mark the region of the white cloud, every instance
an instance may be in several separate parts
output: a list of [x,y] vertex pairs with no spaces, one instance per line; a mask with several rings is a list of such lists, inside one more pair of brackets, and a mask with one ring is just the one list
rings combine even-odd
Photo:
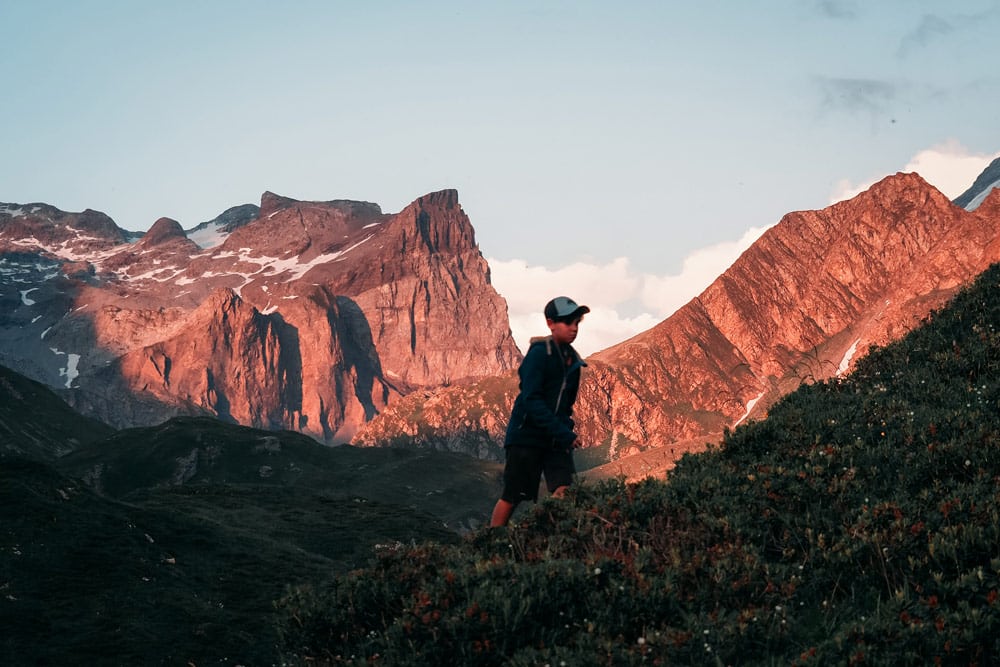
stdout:
[[489,260],[494,288],[507,300],[511,327],[515,341],[524,352],[531,337],[548,333],[542,311],[546,302],[555,296],[566,295],[592,308],[581,327],[575,346],[581,354],[587,355],[625,340],[656,325],[700,293],[720,275],[764,232],[766,228],[753,228],[736,241],[723,243],[694,251],[684,262],[678,275],[655,275],[636,272],[626,257],[619,258],[607,263],[581,261],[562,267],[528,266],[524,260]]
[[[900,171],[917,173],[949,198],[954,199],[966,191],[993,159],[1000,157],[1000,153],[988,154],[972,153],[957,141],[953,139],[917,153]],[[854,197],[869,188],[886,175],[881,175],[857,186],[845,179],[838,182],[831,197],[831,204]]]

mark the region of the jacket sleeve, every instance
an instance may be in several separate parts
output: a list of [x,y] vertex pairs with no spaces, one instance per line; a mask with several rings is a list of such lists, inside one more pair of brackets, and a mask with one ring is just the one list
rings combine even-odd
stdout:
[[571,427],[566,421],[557,416],[551,407],[545,402],[545,379],[546,353],[543,346],[535,345],[530,348],[519,370],[521,387],[526,413],[531,422],[548,433],[558,445],[568,447],[577,439]]

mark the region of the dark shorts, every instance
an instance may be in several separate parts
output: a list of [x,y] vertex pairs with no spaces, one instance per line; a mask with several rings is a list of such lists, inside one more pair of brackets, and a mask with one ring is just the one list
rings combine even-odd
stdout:
[[560,451],[553,449],[511,445],[506,448],[506,460],[504,472],[504,488],[501,498],[507,502],[516,503],[526,500],[537,501],[540,478],[544,475],[549,493],[562,486],[568,486],[572,483],[575,468],[571,449]]

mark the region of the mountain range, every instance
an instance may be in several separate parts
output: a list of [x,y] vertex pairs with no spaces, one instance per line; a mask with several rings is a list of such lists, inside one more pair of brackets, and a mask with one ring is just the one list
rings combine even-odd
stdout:
[[[274,604],[294,610],[322,599],[329,581],[371,561],[414,562],[422,577],[440,574],[424,541],[450,545],[473,532],[473,544],[525,549],[516,535],[477,532],[499,490],[498,441],[516,388],[517,351],[506,332],[468,326],[482,316],[507,317],[452,190],[422,197],[397,215],[362,202],[296,202],[265,193],[260,206],[239,206],[188,232],[164,219],[142,236],[122,230],[100,212],[65,213],[44,204],[0,205],[0,594],[0,662],[7,664],[276,664],[299,632],[329,639],[329,618],[306,624],[293,612],[277,626]],[[978,179],[960,207],[914,174],[893,175],[848,202],[786,216],[700,296],[653,329],[592,356],[576,419],[592,445],[579,453],[587,478],[658,475],[684,454],[704,449],[737,424],[737,439],[761,433],[754,446],[770,451],[794,444],[784,427],[743,428],[797,386],[849,374],[869,347],[901,337],[999,258],[997,162]],[[981,420],[995,412],[993,321],[952,308],[948,317],[868,369],[857,397],[849,382],[820,383],[785,411],[814,422],[830,444],[794,443],[816,457],[846,447],[886,454],[868,441],[914,438],[913,413],[878,378],[907,379],[910,360],[918,371],[905,385],[935,397],[934,374],[946,361],[961,368],[936,406],[949,419],[920,427],[919,438],[944,439],[944,428],[986,446],[996,438]],[[957,477],[994,489],[991,476],[968,477],[970,459],[985,467],[988,453],[937,451],[919,441],[914,449]],[[996,270],[957,306],[995,314]],[[824,410],[813,395],[842,395],[868,407],[860,412]],[[859,484],[856,494],[893,486],[875,464],[856,464],[879,480],[875,488]],[[398,444],[406,447],[326,447],[353,432],[355,444]],[[623,530],[586,505],[580,515],[614,531]],[[945,494],[927,506],[938,521],[948,521]],[[557,523],[563,510],[543,503],[533,515]],[[866,438],[829,439],[841,422]],[[775,475],[810,480],[780,459]],[[385,609],[358,597],[350,614]],[[606,540],[599,543],[603,567],[612,567]],[[742,463],[734,473],[739,484],[752,483]],[[468,567],[482,571],[481,553],[474,551]],[[377,582],[360,575],[362,597]],[[615,507],[647,496],[609,498]],[[509,555],[487,561],[504,568]],[[414,444],[476,455],[419,449]],[[844,484],[858,471],[843,467]],[[785,527],[785,513],[768,520]]]
[[[0,205],[0,363],[60,391],[73,407],[118,428],[154,425],[176,415],[204,415],[259,428],[297,430],[327,444],[346,443],[360,426],[400,396],[425,387],[438,387],[502,373],[517,366],[521,356],[510,335],[505,302],[490,285],[488,268],[454,190],[421,197],[399,213],[386,216],[375,204],[348,201],[300,202],[265,192],[259,206],[238,206],[186,233],[176,221],[162,218],[140,237],[121,229],[99,212],[67,213],[44,204]],[[485,320],[502,324],[488,329],[472,325]]]
[[[204,416],[271,431],[297,431],[327,444],[428,446],[498,460],[505,421],[517,389],[515,371],[521,356],[511,337],[505,303],[490,284],[490,273],[455,191],[445,190],[421,197],[397,214],[385,214],[373,203],[342,200],[306,203],[265,192],[259,205],[239,205],[186,232],[176,221],[161,218],[144,234],[128,233],[100,212],[67,213],[45,204],[0,204],[0,363],[50,387],[81,413],[117,428],[151,427],[175,416]],[[656,327],[591,356],[576,413],[583,468],[720,434],[745,420],[761,417],[775,400],[802,384],[846,373],[868,347],[897,339],[1000,256],[1000,197],[994,189],[1000,167],[995,161],[955,204],[914,173],[891,175],[854,198],[820,210],[788,213],[703,292]],[[673,446],[676,457],[689,447]]]

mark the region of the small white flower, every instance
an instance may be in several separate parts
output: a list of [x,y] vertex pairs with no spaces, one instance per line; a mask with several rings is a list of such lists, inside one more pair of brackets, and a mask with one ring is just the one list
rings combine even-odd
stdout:
[[645,644],[646,643],[646,639],[643,637],[639,637],[637,640],[637,642],[640,646]]
[[600,575],[601,574],[601,570],[599,567],[595,567],[593,572],[595,576],[596,575]]

